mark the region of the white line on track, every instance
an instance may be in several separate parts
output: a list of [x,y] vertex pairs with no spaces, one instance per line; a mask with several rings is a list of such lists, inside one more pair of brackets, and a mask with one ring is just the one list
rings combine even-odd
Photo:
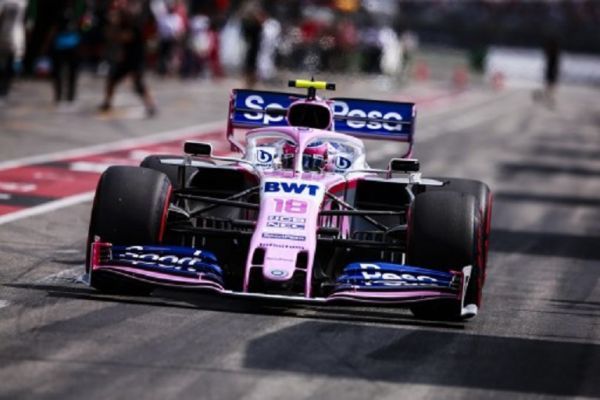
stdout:
[[9,304],[10,303],[6,300],[0,300],[0,309],[8,306]]
[[[37,163],[45,163],[72,157],[80,157],[103,152],[119,150],[125,148],[133,146],[143,146],[150,145],[169,140],[174,140],[191,135],[205,133],[209,133],[220,128],[225,128],[222,121],[189,126],[178,129],[163,132],[139,138],[134,138],[81,148],[11,160],[0,163],[0,169],[4,169],[15,168]],[[53,211],[62,208],[82,203],[93,199],[94,193],[95,192],[91,191],[50,202],[2,216],[0,216],[0,225],[15,221],[21,219]]]
[[15,221],[16,220],[49,212],[66,207],[93,200],[94,195],[94,191],[84,193],[49,202],[41,205],[18,211],[0,217],[0,225]]
[[45,163],[67,158],[80,157],[103,152],[118,150],[132,146],[143,146],[155,144],[164,141],[173,140],[195,134],[209,133],[210,131],[222,128],[224,132],[226,127],[224,121],[207,123],[189,126],[182,128],[161,132],[147,136],[127,139],[114,142],[106,143],[80,148],[51,153],[38,155],[0,162],[0,169],[14,168],[37,163]]

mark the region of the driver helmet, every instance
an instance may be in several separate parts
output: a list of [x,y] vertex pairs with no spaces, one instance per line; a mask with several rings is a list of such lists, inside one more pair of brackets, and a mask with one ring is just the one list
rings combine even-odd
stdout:
[[294,166],[294,162],[297,146],[296,144],[290,141],[285,141],[282,147],[281,166],[285,169],[292,169]]
[[312,142],[305,148],[302,161],[303,169],[307,171],[318,171],[322,170],[325,166],[327,162],[328,154],[328,144],[324,142],[319,141],[317,142]]
[[[322,171],[326,164],[328,157],[328,143],[320,141],[316,141],[309,144],[305,149],[302,156],[302,166],[304,171]],[[293,168],[294,160],[296,152],[297,146],[294,142],[286,141],[282,150],[282,168]]]

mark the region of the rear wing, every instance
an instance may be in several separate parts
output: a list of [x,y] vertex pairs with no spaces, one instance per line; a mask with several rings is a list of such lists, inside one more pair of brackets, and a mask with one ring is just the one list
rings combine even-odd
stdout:
[[[415,103],[371,100],[347,98],[333,98],[327,100],[333,115],[333,130],[356,137],[368,139],[380,139],[400,141],[412,144],[413,140],[416,112]],[[250,129],[262,127],[288,126],[286,115],[289,107],[293,102],[308,98],[301,94],[241,89],[233,89],[231,97],[227,133],[228,139],[239,150],[243,149],[233,138],[233,129]]]
[[416,115],[416,109],[414,103],[345,98],[332,98],[335,127],[335,131],[345,133],[357,137],[369,139],[378,139],[397,140],[407,142],[412,142]]

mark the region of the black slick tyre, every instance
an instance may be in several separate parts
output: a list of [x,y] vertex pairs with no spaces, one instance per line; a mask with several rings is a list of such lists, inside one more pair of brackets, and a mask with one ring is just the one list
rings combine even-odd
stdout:
[[[164,173],[169,179],[174,189],[178,189],[182,187],[179,180],[179,165],[168,164],[160,161],[162,160],[183,161],[185,157],[168,155],[149,155],[141,162],[140,166]],[[185,181],[188,182],[192,174],[192,168],[186,168],[185,173]]]
[[482,295],[482,289],[485,282],[490,233],[491,231],[491,218],[493,201],[493,197],[489,187],[481,181],[461,178],[453,178],[433,177],[436,179],[445,182],[445,185],[440,187],[428,187],[426,191],[438,191],[467,193],[473,195],[476,199],[482,227],[482,236],[480,242],[481,247],[479,250],[479,259],[478,267],[473,277],[476,281],[477,287],[477,293],[474,299],[469,299],[480,307]]
[[168,177],[163,173],[146,168],[136,167],[114,166],[108,168],[102,175],[98,184],[92,210],[87,246],[86,269],[90,276],[90,285],[99,290],[112,293],[135,294],[147,294],[152,290],[152,286],[130,281],[117,279],[113,275],[98,273],[92,273],[90,257],[91,243],[98,237],[101,241],[121,245],[151,245],[160,243],[164,232],[171,191],[171,184]]
[[[471,194],[447,191],[431,191],[417,195],[411,207],[408,225],[407,264],[441,270],[461,270],[466,266],[473,265],[473,271],[477,268],[480,244],[481,224],[476,198]],[[457,320],[461,319],[461,300],[432,300],[416,304],[410,308],[415,316],[426,319]],[[467,290],[477,290],[477,288],[471,289],[472,280]]]

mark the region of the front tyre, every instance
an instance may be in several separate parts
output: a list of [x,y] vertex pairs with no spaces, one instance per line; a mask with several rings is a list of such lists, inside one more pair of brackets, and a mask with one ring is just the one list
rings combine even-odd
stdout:
[[[407,264],[422,267],[441,270],[461,270],[466,266],[472,266],[472,277],[467,288],[467,298],[465,303],[470,303],[472,298],[478,295],[478,288],[474,278],[479,274],[479,253],[481,236],[483,227],[481,221],[476,198],[471,194],[456,192],[425,192],[418,195],[411,206],[408,223]],[[432,300],[412,306],[411,310],[416,317],[427,319],[462,320],[462,305],[460,300]]]
[[[185,163],[185,157],[181,156],[165,155],[148,155],[140,164],[139,166],[164,173],[169,179],[174,189],[182,189],[179,178],[179,171],[181,167],[174,163]],[[184,181],[187,183],[192,175],[194,169],[189,166],[185,170],[185,174]],[[175,162],[172,164],[162,161],[168,161]]]
[[136,167],[114,166],[108,168],[102,175],[98,184],[92,210],[87,245],[86,270],[90,276],[90,285],[101,291],[125,294],[148,294],[153,288],[149,285],[116,279],[111,275],[91,271],[91,245],[97,236],[101,241],[121,245],[151,245],[160,243],[164,232],[172,187],[168,177],[164,173],[146,168]]
[[459,178],[452,178],[434,177],[433,179],[441,180],[445,182],[444,186],[438,187],[433,186],[427,188],[427,191],[449,191],[465,193],[475,196],[483,227],[483,237],[481,242],[482,248],[480,251],[481,256],[480,265],[479,288],[483,287],[485,280],[489,242],[489,238],[491,229],[491,218],[493,198],[490,189],[485,183],[475,180]]

